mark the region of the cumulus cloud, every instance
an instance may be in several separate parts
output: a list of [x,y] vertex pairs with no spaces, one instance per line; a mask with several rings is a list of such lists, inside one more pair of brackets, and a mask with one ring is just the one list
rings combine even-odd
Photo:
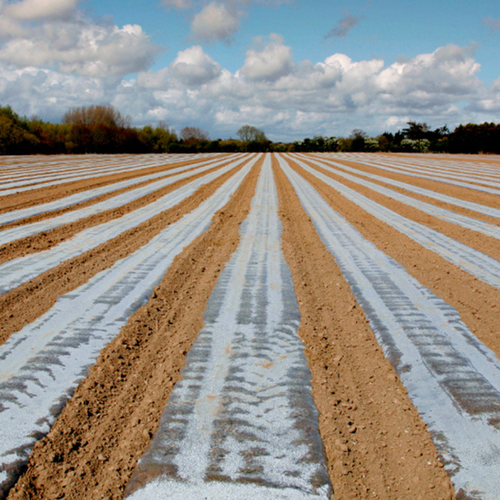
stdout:
[[0,60],[20,66],[30,66],[51,67],[63,72],[96,77],[121,76],[147,68],[158,49],[151,44],[149,38],[138,25],[127,25],[122,28],[112,25],[103,25],[88,23],[66,24],[50,24],[40,27],[32,28],[27,36],[13,39],[0,48]]
[[199,13],[195,15],[191,23],[191,32],[194,39],[207,43],[214,43],[218,41],[230,42],[235,32],[239,30],[240,26],[240,19],[241,13],[233,7],[214,1],[205,6]]
[[439,48],[431,54],[421,54],[410,60],[397,62],[380,72],[376,78],[377,84],[381,91],[388,94],[393,102],[416,111],[431,106],[447,105],[455,100],[470,99],[480,95],[483,85],[476,76],[480,69],[480,64],[474,60],[474,47],[460,47],[452,44]]
[[38,21],[52,19],[65,19],[75,12],[77,8],[79,0],[22,0],[5,5],[4,15],[13,19],[25,21]]
[[494,18],[491,16],[487,16],[489,17],[483,17],[482,19],[482,23],[490,32],[494,32],[499,30],[500,28],[500,18]]
[[351,14],[346,14],[338,23],[336,26],[325,35],[325,38],[338,37],[343,37],[347,35],[351,30],[351,29],[355,27],[364,16],[355,16]]
[[145,69],[149,66],[160,49],[152,44],[148,35],[137,25],[126,25],[121,28],[110,22],[96,22],[84,16],[77,8],[78,0],[23,0],[13,3],[0,5],[0,31],[3,42],[0,46],[0,61],[23,67],[29,66],[51,68],[61,72],[97,77],[118,77]]
[[221,66],[217,63],[203,51],[202,47],[198,45],[179,52],[177,57],[171,66],[170,74],[188,86],[197,86],[208,82],[219,76],[221,72]]
[[244,65],[240,71],[241,75],[250,80],[258,80],[275,81],[280,78],[287,75],[292,71],[294,64],[291,52],[291,48],[283,44],[283,39],[277,35],[271,35],[272,42],[267,45],[261,50],[250,49],[247,51]]
[[227,137],[233,135],[243,123],[252,123],[273,139],[289,140],[312,135],[347,135],[353,128],[361,128],[371,134],[402,127],[409,119],[425,121],[433,126],[449,125],[451,129],[460,122],[489,121],[498,116],[500,97],[500,78],[488,87],[478,78],[479,66],[474,57],[474,47],[444,46],[430,53],[386,64],[381,59],[355,60],[344,54],[334,54],[319,62],[304,61],[294,62],[289,48],[280,37],[275,36],[270,39],[258,41],[248,50],[244,65],[235,73],[223,68],[197,45],[180,52],[169,66],[158,71],[141,71],[136,79],[111,82],[96,77],[71,75],[51,70],[32,68],[21,69],[0,63],[0,102],[9,102],[18,112],[26,114],[36,113],[43,118],[54,119],[54,114],[61,116],[68,107],[91,104],[114,104],[123,113],[132,116],[135,126],[163,120],[178,130],[186,126],[196,126],[209,130],[212,136]]

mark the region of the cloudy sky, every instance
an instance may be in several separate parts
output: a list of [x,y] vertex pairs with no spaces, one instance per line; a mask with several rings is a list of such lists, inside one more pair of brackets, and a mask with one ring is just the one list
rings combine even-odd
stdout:
[[196,126],[207,130],[212,138],[235,137],[240,126],[247,123],[263,129],[271,139],[287,141],[314,135],[347,136],[353,128],[361,128],[373,135],[403,127],[408,120],[424,121],[434,128],[447,124],[452,130],[458,123],[500,121],[500,4],[499,0],[421,0],[417,3],[404,0],[315,0],[120,0],[0,0],[0,104],[10,104],[18,113],[57,122],[69,107],[96,104],[113,104],[137,126],[164,121],[178,131],[185,126]]

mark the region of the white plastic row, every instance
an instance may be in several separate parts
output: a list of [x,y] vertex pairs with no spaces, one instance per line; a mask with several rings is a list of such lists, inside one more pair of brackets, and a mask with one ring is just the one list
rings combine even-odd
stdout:
[[[327,170],[333,171],[336,175],[351,181],[359,185],[367,187],[372,190],[400,202],[440,219],[460,226],[486,235],[500,240],[500,226],[481,221],[437,206],[414,198],[365,180],[353,175],[343,172],[338,169],[356,171],[336,162],[329,162],[330,165],[301,156],[310,162]],[[336,168],[331,168],[332,163]],[[455,200],[458,206],[459,200]]]
[[180,220],[169,226],[140,249],[89,280],[86,284],[59,298],[54,306],[45,314],[10,337],[0,350],[0,496],[6,495],[26,463],[34,443],[49,431],[56,417],[97,358],[102,348],[115,337],[127,322],[130,315],[146,302],[154,287],[160,282],[176,255],[207,229],[214,214],[225,205],[258,159],[254,158],[228,180],[208,199]]
[[500,363],[497,357],[476,338],[462,321],[457,311],[410,276],[404,267],[389,257],[367,240],[339,214],[335,212],[309,183],[289,167],[283,158],[279,158],[281,167],[294,187],[305,210],[311,218],[322,241],[334,257],[357,300],[361,305],[380,344],[396,370],[429,430],[457,492],[461,490],[464,497],[497,500],[500,489],[500,398]]
[[399,231],[405,235],[476,277],[482,281],[500,289],[500,262],[487,255],[424,225],[406,218],[350,188],[318,171],[300,160],[296,160],[298,164],[306,170],[366,211]]
[[57,199],[51,202],[43,203],[22,209],[14,210],[0,214],[0,225],[8,224],[14,222],[30,217],[66,208],[98,197],[116,191],[142,183],[171,176],[178,173],[191,170],[194,172],[197,168],[209,165],[215,166],[219,165],[224,161],[230,161],[237,157],[235,154],[222,159],[217,157],[207,161],[193,163],[183,167],[173,168],[153,174],[144,175],[121,181],[90,189]]

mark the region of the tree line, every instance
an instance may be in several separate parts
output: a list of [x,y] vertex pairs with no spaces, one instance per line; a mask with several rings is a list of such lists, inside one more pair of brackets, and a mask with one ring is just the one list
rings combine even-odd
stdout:
[[130,117],[124,116],[113,106],[92,106],[71,108],[64,115],[60,124],[49,123],[34,117],[30,119],[20,116],[9,106],[0,106],[0,154],[9,155],[25,154],[146,153],[252,152],[439,152],[462,153],[500,153],[500,124],[489,123],[460,125],[451,132],[446,126],[432,130],[427,124],[410,121],[405,128],[394,133],[386,132],[376,137],[369,137],[362,129],[355,129],[347,138],[317,136],[290,143],[270,141],[262,130],[249,125],[243,125],[237,132],[238,139],[211,139],[208,133],[197,127],[184,127],[178,134],[162,121],[156,126],[132,127]]

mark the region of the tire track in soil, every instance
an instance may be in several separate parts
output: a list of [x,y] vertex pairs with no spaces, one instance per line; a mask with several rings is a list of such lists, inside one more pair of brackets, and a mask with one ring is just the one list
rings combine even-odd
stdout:
[[185,356],[203,325],[202,316],[219,274],[239,243],[239,226],[248,214],[261,164],[260,160],[227,205],[215,215],[210,228],[183,251],[175,260],[148,302],[133,315],[117,337],[104,349],[89,375],[79,386],[47,436],[35,445],[27,469],[9,495],[7,499],[43,499],[120,498],[134,468],[156,429],[168,396],[178,380]]
[[4,343],[11,335],[33,321],[51,308],[55,303],[58,297],[84,284],[99,272],[111,266],[119,260],[129,255],[149,241],[166,227],[177,221],[190,212],[215,192],[224,182],[241,169],[242,165],[203,186],[181,203],[111,240],[79,256],[64,262],[58,266],[40,275],[28,282],[0,296],[0,345]]
[[178,181],[174,183],[122,206],[91,215],[48,231],[44,231],[25,238],[13,241],[0,247],[0,264],[13,259],[42,251],[47,250],[69,239],[84,229],[121,217],[157,200],[161,197],[189,183],[224,167],[225,164]]
[[389,225],[363,210],[355,204],[290,160],[289,165],[312,185],[330,205],[361,233],[363,237],[372,242],[381,250],[405,267],[408,273],[458,311],[462,320],[476,336],[500,358],[500,339],[498,335],[498,316],[500,309],[500,292],[495,288],[483,282],[449,262],[435,253],[421,246]]
[[363,312],[353,295],[334,259],[322,243],[289,182],[274,159],[280,204],[280,214],[283,226],[283,247],[286,259],[291,269],[302,320],[299,333],[306,346],[306,354],[312,374],[313,395],[320,414],[320,430],[328,459],[335,498],[440,499],[454,499],[453,488],[437,457],[437,453],[426,427],[408,397],[405,389],[379,346]]
[[65,196],[98,187],[142,176],[156,173],[174,168],[190,165],[194,166],[204,160],[202,158],[194,160],[187,161],[171,164],[169,163],[148,169],[124,172],[123,174],[113,174],[103,177],[70,182],[59,185],[42,188],[23,193],[0,196],[0,213],[6,212],[11,210],[29,207],[41,203],[51,202]]

